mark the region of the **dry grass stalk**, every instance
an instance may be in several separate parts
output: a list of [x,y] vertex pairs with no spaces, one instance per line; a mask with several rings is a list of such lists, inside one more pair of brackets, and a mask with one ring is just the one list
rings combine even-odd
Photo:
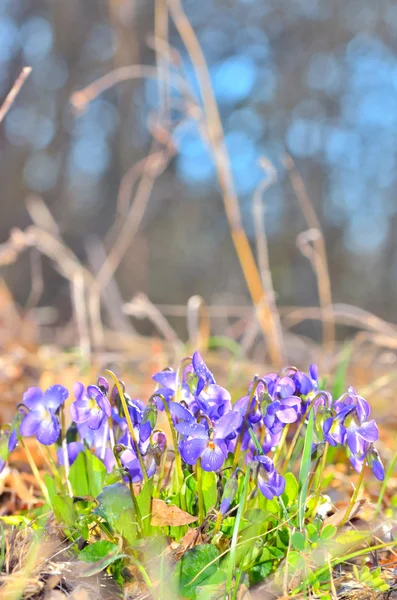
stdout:
[[[284,160],[290,179],[293,188],[310,231],[298,238],[298,246],[305,256],[310,260],[317,278],[317,282],[320,305],[322,311],[323,333],[324,346],[327,351],[332,351],[335,343],[335,329],[331,309],[332,301],[331,286],[325,244],[321,226],[316,214],[302,178],[298,171],[292,158],[286,153]],[[314,244],[311,248],[308,242]]]
[[1,123],[10,109],[21,89],[26,80],[32,71],[32,67],[26,66],[21,70],[20,74],[14,83],[12,88],[6,97],[0,109],[0,123]]
[[271,305],[265,293],[255,260],[243,226],[238,200],[235,190],[219,112],[212,88],[207,65],[202,50],[192,26],[183,9],[180,0],[168,0],[169,10],[175,25],[188,53],[195,71],[202,99],[207,133],[217,170],[219,184],[222,191],[224,206],[233,241],[248,288],[257,313],[259,322],[268,344],[269,354],[274,365],[281,366],[284,358]]

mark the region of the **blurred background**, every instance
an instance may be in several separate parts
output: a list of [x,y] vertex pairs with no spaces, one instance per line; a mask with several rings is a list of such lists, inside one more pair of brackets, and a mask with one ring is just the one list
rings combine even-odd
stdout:
[[[0,242],[5,243],[13,227],[26,228],[31,222],[26,202],[32,207],[32,196],[40,196],[50,211],[67,246],[95,272],[118,236],[134,196],[118,199],[122,177],[153,151],[152,137],[166,137],[162,127],[170,132],[175,149],[162,165],[143,204],[142,216],[113,274],[124,302],[138,292],[143,292],[167,314],[167,305],[183,305],[195,293],[211,305],[249,306],[250,300],[232,242],[212,157],[178,85],[166,86],[167,117],[161,85],[147,68],[156,66],[155,4],[150,0],[46,0],[0,0],[0,101],[4,99],[23,65],[32,65],[32,72],[0,128],[1,159],[0,163],[1,199]],[[278,306],[318,306],[317,282],[307,259],[297,248],[297,236],[308,228],[284,165],[286,151],[293,159],[303,179],[324,232],[334,301],[353,304],[394,322],[397,317],[397,209],[396,186],[397,140],[397,2],[364,0],[185,0],[181,2],[203,48],[222,121],[245,230],[254,246],[253,195],[266,175],[258,162],[263,156],[274,165],[278,179],[264,192],[262,209]],[[40,306],[55,306],[54,325],[68,322],[72,313],[69,282],[53,269],[48,258],[26,252],[1,271],[18,304],[25,306],[32,294],[32,267],[45,282],[34,301]],[[130,65],[144,65],[141,75],[109,87],[79,111],[71,104],[70,96],[113,70]],[[184,76],[194,96],[198,89],[194,71],[175,26],[170,19],[168,39],[177,52],[170,70]],[[321,326],[308,320],[298,331],[317,340],[321,339]],[[185,321],[170,311],[170,322],[180,336],[185,336]],[[134,323],[141,333],[151,333],[151,324]],[[170,49],[160,44],[161,60],[166,61]],[[223,328],[219,318],[214,330]]]

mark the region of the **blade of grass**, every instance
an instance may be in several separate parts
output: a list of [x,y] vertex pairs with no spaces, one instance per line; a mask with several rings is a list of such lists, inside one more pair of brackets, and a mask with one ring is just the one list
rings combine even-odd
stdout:
[[234,525],[233,534],[231,543],[228,563],[226,587],[227,595],[228,599],[232,598],[232,587],[233,575],[236,570],[235,560],[236,556],[236,548],[240,524],[245,505],[248,490],[250,475],[250,467],[247,465],[238,509]]
[[302,531],[304,525],[305,505],[307,496],[309,479],[309,475],[311,463],[311,457],[313,436],[314,414],[313,408],[311,408],[307,425],[305,436],[303,452],[300,468],[299,477],[299,502],[298,504],[299,526]]

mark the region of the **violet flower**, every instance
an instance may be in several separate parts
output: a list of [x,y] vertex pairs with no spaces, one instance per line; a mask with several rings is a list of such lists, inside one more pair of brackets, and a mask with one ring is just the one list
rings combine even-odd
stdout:
[[266,456],[257,456],[255,460],[259,463],[258,482],[258,486],[263,496],[270,500],[277,496],[281,496],[285,490],[286,482],[283,476],[276,471],[272,460]]
[[[221,417],[215,424],[213,428],[206,428],[205,424],[198,423],[185,424],[182,430],[190,436],[182,440],[179,447],[182,458],[187,464],[194,465],[200,457],[201,459],[201,465],[204,471],[216,471],[221,468],[228,454],[228,449],[225,441],[230,435],[235,433],[242,423],[242,417],[237,411],[231,411]],[[178,431],[178,424],[176,428]]]
[[24,417],[20,426],[20,434],[25,437],[32,436],[36,436],[37,440],[44,445],[51,445],[57,441],[60,433],[60,428],[56,412],[64,403],[69,394],[66,388],[60,385],[53,385],[44,392],[39,388],[35,387],[31,387],[24,393],[22,403],[29,411]]
[[99,429],[105,420],[111,416],[111,406],[108,399],[99,387],[92,385],[88,386],[86,391],[83,384],[79,382],[73,385],[73,389],[76,400],[71,406],[70,411],[72,418],[76,423],[87,423],[89,428],[95,430]]

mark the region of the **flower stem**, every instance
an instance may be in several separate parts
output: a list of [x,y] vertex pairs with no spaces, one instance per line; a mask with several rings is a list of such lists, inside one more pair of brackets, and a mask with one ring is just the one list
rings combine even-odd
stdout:
[[214,536],[219,532],[222,521],[223,516],[221,512],[218,512],[217,518],[214,529],[213,533],[213,537]]
[[122,387],[120,383],[115,374],[111,370],[106,369],[99,375],[107,375],[111,377],[115,384],[119,394],[121,402],[123,407],[124,415],[127,421],[128,428],[134,448],[134,450],[138,459],[143,476],[144,481],[146,482],[149,480],[146,469],[141,452],[140,451],[129,412],[127,403],[124,394]]
[[192,361],[192,357],[191,356],[187,356],[181,361],[176,373],[176,383],[174,399],[178,404],[180,401],[180,396],[182,388],[184,370],[185,366],[189,365]]
[[141,514],[137,500],[135,494],[133,486],[132,478],[130,476],[129,479],[129,486],[131,499],[134,507],[137,519],[139,532],[141,536],[143,533],[143,523]]
[[237,466],[240,455],[243,438],[246,429],[249,413],[253,402],[255,398],[255,393],[259,384],[262,383],[267,389],[267,385],[265,381],[261,378],[257,378],[254,382],[251,390],[244,419],[242,427],[237,440],[235,449],[234,454],[234,458],[232,467],[233,471]]
[[[327,441],[325,444],[324,451],[321,462],[320,473],[319,479],[317,487],[314,498],[314,504],[312,514],[310,518],[311,523],[315,518],[318,505],[320,498],[322,485],[327,458],[329,448],[329,444]],[[310,483],[307,491],[310,493]]]
[[149,402],[157,396],[163,403],[169,424],[173,441],[175,456],[175,462],[177,479],[178,491],[181,501],[181,508],[186,511],[186,503],[185,496],[181,493],[184,481],[184,479],[181,456],[178,447],[177,433],[175,429],[173,424],[172,417],[169,407],[164,397],[160,394],[155,393],[150,397]]
[[64,465],[65,476],[68,493],[71,498],[73,497],[73,492],[71,484],[69,480],[69,475],[70,469],[68,452],[67,447],[66,429],[66,425],[65,412],[64,405],[62,405],[60,410],[61,422],[61,438],[62,440],[61,445],[63,457]]
[[290,460],[297,443],[299,436],[305,422],[307,416],[308,416],[316,398],[314,398],[309,405],[299,424],[297,428],[290,446],[287,453],[283,466],[281,470],[281,475],[284,475],[287,469]]
[[273,458],[273,463],[275,467],[277,463],[282,451],[283,450],[285,441],[287,437],[290,425],[291,424],[288,424],[284,427],[283,432],[281,438]]
[[47,504],[51,505],[49,495],[46,487],[41,477],[31,453],[28,447],[25,443],[21,437],[20,443],[24,450],[31,469],[34,476],[42,492]]
[[365,457],[362,467],[357,485],[352,496],[345,514],[338,528],[340,528],[345,525],[349,518],[357,499],[361,486],[363,482],[364,475],[366,463],[366,459]]
[[196,465],[196,473],[198,493],[199,515],[199,526],[203,523],[205,515],[204,514],[204,503],[203,490],[202,475],[201,458],[198,458]]

